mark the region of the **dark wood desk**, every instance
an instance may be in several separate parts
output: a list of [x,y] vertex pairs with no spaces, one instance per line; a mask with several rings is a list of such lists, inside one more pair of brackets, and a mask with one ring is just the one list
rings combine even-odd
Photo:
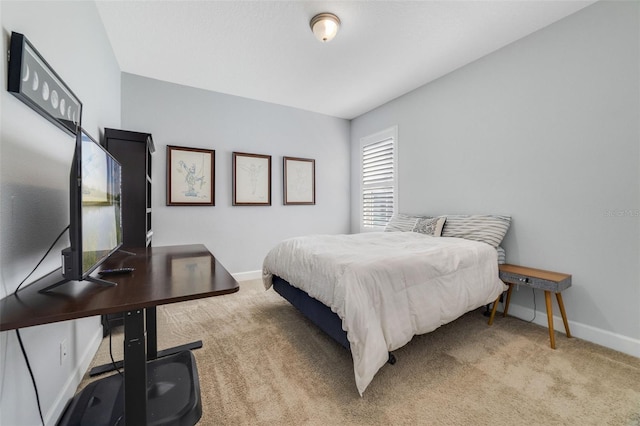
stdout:
[[147,423],[146,342],[152,352],[156,346],[155,330],[145,338],[145,311],[152,311],[155,315],[155,306],[232,293],[240,290],[237,282],[204,245],[181,245],[173,246],[129,249],[135,256],[116,252],[101,268],[134,267],[135,271],[131,274],[107,276],[109,280],[119,284],[113,287],[103,287],[87,281],[71,281],[45,294],[38,291],[60,279],[60,272],[56,271],[19,291],[17,295],[12,295],[0,300],[0,331],[8,330],[111,313],[125,312],[125,323],[124,362],[126,374],[124,380],[125,404],[125,418],[129,425],[142,425]]

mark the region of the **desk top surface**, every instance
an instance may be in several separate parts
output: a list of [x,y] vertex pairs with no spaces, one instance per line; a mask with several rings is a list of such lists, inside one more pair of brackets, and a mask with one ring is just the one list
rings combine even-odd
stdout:
[[112,287],[107,287],[88,281],[70,281],[44,294],[37,291],[61,279],[61,271],[57,270],[19,291],[17,295],[12,295],[0,300],[0,331],[105,314],[122,312],[189,300],[232,293],[240,290],[237,282],[204,245],[179,245],[173,246],[127,249],[135,255],[119,252],[110,257],[99,269],[129,267],[136,268],[131,274],[109,275],[102,278],[118,284]]

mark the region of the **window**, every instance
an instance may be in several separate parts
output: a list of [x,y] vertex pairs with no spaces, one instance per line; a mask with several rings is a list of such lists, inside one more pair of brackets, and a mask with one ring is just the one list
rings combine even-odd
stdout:
[[391,218],[396,209],[397,203],[397,125],[390,128],[369,136],[362,138],[360,142],[361,154],[361,231],[370,231],[383,229]]

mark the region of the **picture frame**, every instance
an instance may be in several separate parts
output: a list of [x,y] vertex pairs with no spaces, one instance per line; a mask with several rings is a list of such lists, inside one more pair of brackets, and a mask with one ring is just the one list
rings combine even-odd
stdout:
[[166,165],[167,169],[166,206],[215,206],[215,150],[195,148],[167,145],[167,160]]
[[16,32],[11,33],[8,73],[8,91],[62,130],[72,135],[76,135],[80,129],[82,114],[82,103],[78,98],[51,67],[24,35]]
[[232,178],[233,206],[271,206],[271,156],[267,155],[233,152],[232,155]]
[[291,157],[283,157],[283,199],[284,205],[315,205],[316,201],[315,192],[315,159]]

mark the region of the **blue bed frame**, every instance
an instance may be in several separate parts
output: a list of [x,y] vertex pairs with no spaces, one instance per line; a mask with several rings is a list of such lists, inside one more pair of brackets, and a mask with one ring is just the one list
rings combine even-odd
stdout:
[[348,341],[346,332],[342,328],[342,322],[338,315],[331,311],[331,309],[316,299],[313,298],[303,291],[290,285],[287,281],[277,276],[273,276],[273,288],[278,293],[308,318],[312,322],[344,347],[350,350],[350,345]]
[[[291,285],[283,279],[274,275],[272,280],[274,290],[295,307],[313,323],[345,348],[350,350],[350,345],[347,337],[347,333],[342,328],[342,321],[337,314],[321,302],[313,298],[303,291]],[[393,354],[389,353],[389,358],[388,363],[395,364],[396,360]]]

